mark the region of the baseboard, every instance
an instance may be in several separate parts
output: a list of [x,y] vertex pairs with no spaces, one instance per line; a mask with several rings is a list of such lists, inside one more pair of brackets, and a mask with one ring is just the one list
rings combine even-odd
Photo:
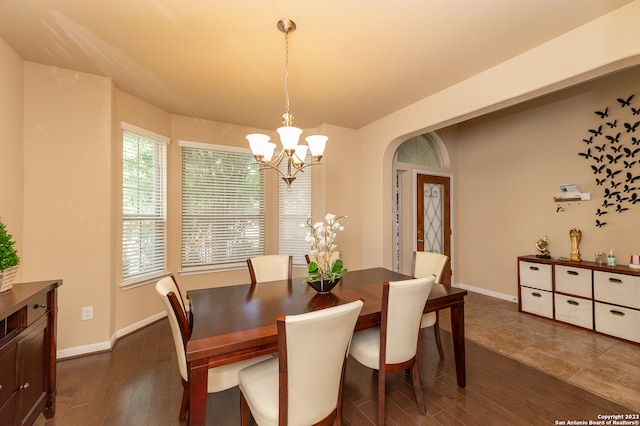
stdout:
[[118,339],[134,332],[163,318],[167,315],[165,311],[155,314],[138,322],[116,331],[111,337],[109,341],[101,342],[98,343],[57,350],[56,355],[56,359],[59,360],[81,356],[84,356],[101,352],[110,351],[115,343]]
[[458,283],[453,286],[470,291],[488,296],[493,297],[515,303],[519,302],[518,301],[517,296],[513,296],[508,294],[501,293],[470,285],[461,283]]

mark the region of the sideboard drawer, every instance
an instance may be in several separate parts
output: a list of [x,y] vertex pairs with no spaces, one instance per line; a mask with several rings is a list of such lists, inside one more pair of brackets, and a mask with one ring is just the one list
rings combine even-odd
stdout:
[[595,302],[595,330],[599,332],[604,333],[625,339],[640,343],[640,311],[632,309],[609,305],[604,303]]
[[521,302],[522,310],[534,314],[549,318],[553,318],[553,303],[552,292],[528,287],[521,287]]
[[27,325],[31,325],[33,323],[41,317],[47,312],[47,293],[37,295],[29,301],[27,315]]
[[543,290],[552,291],[552,265],[532,262],[520,261],[519,264],[519,271],[520,285]]
[[640,309],[640,277],[600,271],[594,271],[594,299],[604,302]]
[[561,292],[583,297],[592,298],[592,273],[590,269],[578,268],[561,265],[555,265],[555,291]]
[[561,321],[589,329],[593,329],[593,302],[590,300],[558,294],[555,294],[555,319]]

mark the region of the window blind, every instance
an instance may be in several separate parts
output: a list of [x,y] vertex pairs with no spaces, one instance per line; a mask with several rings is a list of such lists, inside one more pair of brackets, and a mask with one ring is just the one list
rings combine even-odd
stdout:
[[247,265],[245,259],[264,254],[264,182],[262,172],[251,154],[210,149],[203,149],[182,145],[183,166],[182,175],[183,184],[182,195],[183,199],[182,238],[182,269],[209,267],[223,268]]
[[147,276],[165,272],[166,266],[166,145],[164,141],[155,140],[123,129],[123,173],[122,276],[124,284],[131,283]]
[[[312,167],[308,167],[296,173],[295,180],[289,188],[283,180],[279,178],[278,197],[278,248],[279,254],[293,255],[294,266],[306,266],[305,254],[309,253],[310,245],[304,240],[307,230],[299,225],[306,223],[308,217],[311,213],[312,195]],[[312,158],[308,153],[304,163],[308,165]],[[281,171],[286,172],[286,160],[280,166]]]

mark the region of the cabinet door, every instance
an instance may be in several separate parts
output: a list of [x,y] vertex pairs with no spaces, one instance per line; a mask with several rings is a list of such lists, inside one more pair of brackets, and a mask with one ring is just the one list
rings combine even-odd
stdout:
[[561,265],[555,265],[555,291],[588,298],[592,299],[592,274],[591,270],[582,268],[572,267]]
[[640,311],[638,310],[616,306],[598,302],[595,302],[595,327],[596,331],[640,343],[640,327],[637,326],[640,322]]
[[593,304],[592,300],[568,296],[560,294],[555,294],[555,319],[589,329],[593,329]]
[[17,376],[16,372],[17,352],[17,346],[14,342],[10,342],[0,350],[0,420],[5,421],[11,425],[15,423],[17,403],[16,388],[16,384]]
[[519,264],[519,275],[520,285],[543,290],[552,291],[552,266],[548,264],[520,261]]
[[25,330],[24,337],[18,344],[18,417],[21,421],[20,424],[32,424],[38,416],[44,407],[46,401],[45,382],[44,378],[46,354],[46,336],[47,316],[41,318]]
[[523,311],[553,319],[553,292],[525,287],[521,287],[521,298],[522,296],[521,305]]
[[640,309],[640,277],[636,276],[600,271],[594,271],[594,299],[605,302],[631,308]]

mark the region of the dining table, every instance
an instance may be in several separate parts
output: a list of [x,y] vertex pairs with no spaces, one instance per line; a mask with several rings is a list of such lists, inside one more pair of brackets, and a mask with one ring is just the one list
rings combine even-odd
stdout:
[[[186,356],[189,372],[189,425],[206,425],[208,369],[267,354],[278,353],[276,320],[279,315],[294,315],[334,306],[360,299],[364,304],[355,327],[355,332],[380,325],[383,283],[411,279],[412,277],[380,267],[348,272],[329,293],[320,294],[304,282],[304,277],[287,280],[189,290],[187,294],[192,315],[192,330],[191,337],[186,346]],[[425,306],[425,313],[449,308],[450,312],[457,380],[458,387],[466,386],[464,319],[464,300],[467,290],[435,283]]]

